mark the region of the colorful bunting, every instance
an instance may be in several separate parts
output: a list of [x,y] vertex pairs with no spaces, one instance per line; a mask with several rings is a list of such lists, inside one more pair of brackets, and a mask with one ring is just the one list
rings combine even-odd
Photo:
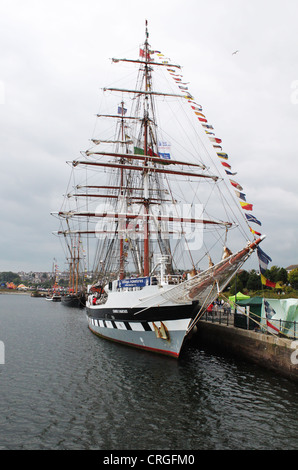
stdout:
[[276,283],[269,280],[262,274],[261,275],[261,280],[262,284],[266,286],[266,287],[277,288],[281,288],[282,286],[280,282],[276,282]]
[[[222,148],[221,146],[222,140],[216,137],[214,133],[206,130],[207,129],[214,129],[212,125],[208,124],[207,118],[202,112],[202,106],[194,101],[194,99],[188,91],[185,96],[191,106],[191,108],[194,112],[209,138],[210,142],[212,142],[213,148],[216,149],[217,156],[221,159],[228,160],[228,154],[222,152]],[[248,211],[253,211],[253,205],[246,202],[246,195],[240,191],[244,190],[241,185],[230,178],[231,185],[236,189],[236,196],[244,202],[239,201],[241,208]],[[184,91],[189,89],[186,87],[180,85],[186,85],[189,83],[182,82],[183,75],[177,74],[176,70],[167,67],[167,70],[175,81],[180,90]],[[237,172],[232,172],[229,164],[221,161],[222,164],[227,175],[232,176],[237,174]],[[260,221],[250,214],[245,214],[247,222],[252,222],[259,225],[262,225]],[[253,235],[261,236],[261,234],[251,228],[248,223],[248,227]],[[158,56],[163,56],[160,51],[152,51],[152,53],[157,53]]]
[[240,190],[241,191],[244,189],[239,185],[241,184],[239,184],[233,180],[230,179],[230,181],[231,185]]
[[254,230],[249,226],[250,231],[255,235],[259,236],[263,235],[262,234]]
[[127,109],[120,106],[118,106],[118,114],[125,115],[127,111]]
[[202,108],[202,105],[199,104],[194,101],[189,101],[190,104],[194,104]]
[[218,157],[225,159],[228,159],[228,155],[225,153],[221,152],[217,152]]
[[200,112],[195,111],[195,114],[202,117],[206,118],[206,116]]
[[268,331],[274,334],[278,334],[280,332],[278,328],[277,327],[273,325],[272,321],[271,321],[273,316],[276,314],[275,310],[270,306],[269,302],[265,299],[264,300],[264,305],[266,320]]
[[[139,56],[142,58],[145,58],[146,54],[144,50],[140,48],[139,52]],[[151,54],[150,50],[147,54],[147,60],[151,59],[150,58],[150,52]]]
[[231,169],[231,166],[226,162],[221,162],[222,165],[227,168]]
[[272,262],[272,260],[258,245],[257,250],[257,255],[259,260],[260,272],[264,274],[267,269],[269,262]]
[[241,200],[246,201],[246,199],[245,194],[238,191],[235,191],[236,194],[238,198],[243,199]]
[[221,139],[217,138],[210,138],[211,142],[221,143],[223,141]]
[[202,107],[195,106],[191,106],[192,109],[196,111],[202,111]]
[[243,209],[247,210],[252,211],[253,205],[251,204],[245,203],[247,202],[241,202],[240,200],[240,204]]
[[261,226],[262,225],[260,221],[256,219],[253,215],[247,214],[245,214],[246,217],[249,222],[253,222]]
[[264,275],[268,267],[269,262],[273,261],[272,260],[258,245],[257,250],[257,254],[259,262],[259,265],[261,277],[261,281],[263,285],[268,287],[275,288],[281,288],[281,283],[279,282],[273,282],[267,279]]

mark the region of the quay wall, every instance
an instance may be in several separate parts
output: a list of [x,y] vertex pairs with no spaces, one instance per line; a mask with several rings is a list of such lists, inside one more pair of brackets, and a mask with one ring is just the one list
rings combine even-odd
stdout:
[[290,379],[298,382],[298,349],[296,349],[298,342],[293,340],[263,333],[258,331],[246,330],[232,326],[200,320],[197,324],[196,342],[203,345],[215,347],[251,361],[257,364],[273,371]]

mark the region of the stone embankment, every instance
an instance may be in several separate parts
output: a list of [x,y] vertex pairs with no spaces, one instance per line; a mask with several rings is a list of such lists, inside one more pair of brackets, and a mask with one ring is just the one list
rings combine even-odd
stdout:
[[196,341],[202,344],[229,352],[234,354],[238,357],[244,358],[284,376],[290,378],[291,380],[298,381],[298,341],[265,333],[261,331],[248,330],[222,323],[217,323],[204,320],[200,320],[197,325]]

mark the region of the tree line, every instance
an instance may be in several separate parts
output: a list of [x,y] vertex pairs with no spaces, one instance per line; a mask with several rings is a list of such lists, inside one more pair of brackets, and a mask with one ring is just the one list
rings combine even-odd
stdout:
[[[264,290],[268,289],[272,290],[272,288],[262,285],[261,280],[259,273],[255,270],[248,271],[242,270],[233,278],[229,286],[231,295],[233,295],[239,291],[243,292],[247,291],[258,291],[264,289]],[[285,268],[281,268],[277,266],[273,266],[265,271],[264,276],[270,281],[275,283],[279,282],[283,287],[276,290],[288,291],[292,289],[298,290],[298,269],[294,269],[289,274]]]
[[16,273],[9,271],[7,272],[0,272],[0,284],[8,282],[10,283],[14,283],[16,285],[21,283],[21,279],[19,275]]

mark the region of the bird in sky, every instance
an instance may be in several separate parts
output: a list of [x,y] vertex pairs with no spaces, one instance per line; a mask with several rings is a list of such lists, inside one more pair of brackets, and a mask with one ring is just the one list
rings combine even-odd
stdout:
[[236,50],[236,51],[231,54],[234,55],[240,51],[238,50]]

